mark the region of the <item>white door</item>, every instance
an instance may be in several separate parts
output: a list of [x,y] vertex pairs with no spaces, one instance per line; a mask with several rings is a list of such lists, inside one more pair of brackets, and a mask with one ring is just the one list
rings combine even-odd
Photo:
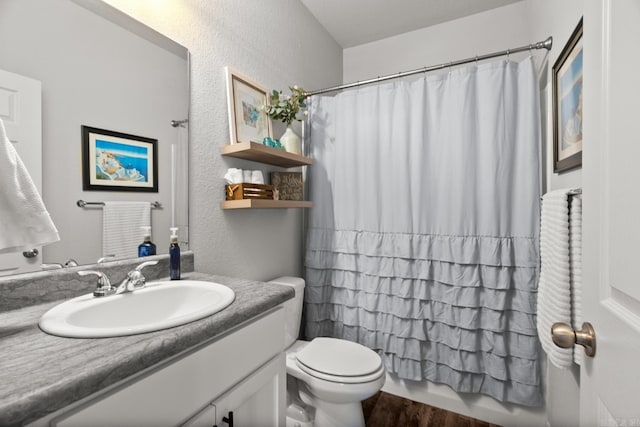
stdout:
[[[42,169],[42,155],[41,82],[36,80],[2,70],[0,70],[0,116],[5,126],[8,136],[28,170],[39,192],[41,193]],[[33,247],[27,252],[0,254],[0,276],[10,274],[39,270],[42,262],[41,247]]]
[[637,53],[640,39],[640,0],[587,0],[584,6],[584,99],[583,206],[583,246],[584,320],[593,324],[596,336],[596,353],[594,358],[587,358],[581,369],[580,386],[581,426],[640,426],[640,58]]

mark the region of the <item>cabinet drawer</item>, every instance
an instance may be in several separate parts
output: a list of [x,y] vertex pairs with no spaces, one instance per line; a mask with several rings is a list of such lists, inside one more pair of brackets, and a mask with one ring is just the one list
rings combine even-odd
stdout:
[[132,380],[125,380],[122,385],[85,403],[78,408],[52,420],[52,425],[63,427],[95,425],[106,426],[140,425],[171,426],[183,423],[257,368],[282,351],[284,336],[284,314],[282,308],[278,308],[268,314],[253,320],[245,326],[212,342],[153,368]]

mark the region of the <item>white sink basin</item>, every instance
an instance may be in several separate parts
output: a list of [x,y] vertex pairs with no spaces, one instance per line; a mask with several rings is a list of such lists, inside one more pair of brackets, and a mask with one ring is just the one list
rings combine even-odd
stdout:
[[103,297],[94,297],[91,293],[67,301],[52,308],[41,317],[39,325],[43,331],[53,335],[65,337],[90,338],[112,337],[139,334],[168,328],[188,323],[208,316],[222,310],[232,303],[235,297],[235,292],[226,286],[217,283],[191,280],[149,282],[145,288],[132,292]]

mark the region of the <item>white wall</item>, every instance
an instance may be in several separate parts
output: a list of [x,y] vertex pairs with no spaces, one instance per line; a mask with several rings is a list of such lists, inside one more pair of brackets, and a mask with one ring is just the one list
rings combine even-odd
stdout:
[[[581,169],[560,175],[552,173],[552,151],[547,148],[552,146],[551,111],[551,69],[563,46],[577,24],[582,12],[582,1],[525,0],[521,2],[467,17],[344,50],[344,63],[343,78],[346,83],[447,62],[544,40],[550,35],[555,39],[552,51],[534,51],[533,55],[541,77],[544,158],[543,177],[545,190],[567,187],[581,187]],[[503,405],[488,397],[473,395],[458,395],[448,387],[429,383],[404,382],[390,377],[385,386],[386,391],[502,425],[517,426],[543,425],[547,422],[552,426],[566,426],[575,425],[578,416],[579,404],[578,400],[579,370],[563,371],[550,367],[547,376],[547,409],[530,409],[513,405]],[[524,58],[528,53],[513,55],[514,60]]]
[[474,56],[478,54],[502,50],[512,46],[518,46],[530,43],[530,23],[525,14],[526,5],[521,2],[456,20],[406,33],[378,41],[345,49],[343,78],[345,83],[419,68]]
[[[138,0],[107,0],[113,5],[187,47],[191,53],[191,101],[190,124],[191,149],[190,182],[190,245],[195,253],[195,266],[197,271],[257,279],[270,279],[283,274],[300,275],[302,271],[302,211],[294,209],[278,210],[222,211],[219,204],[224,198],[223,176],[227,168],[236,167],[269,171],[277,169],[252,162],[221,157],[219,147],[229,142],[226,95],[223,66],[231,65],[269,88],[284,89],[293,84],[312,89],[341,83],[342,50],[298,0],[271,0],[267,2],[258,0],[184,0],[178,1]],[[276,137],[285,129],[277,126]]]
[[[102,209],[80,209],[75,201],[132,200],[160,201],[166,209],[152,211],[152,220],[159,253],[167,253],[170,218],[170,146],[176,137],[176,130],[169,126],[170,120],[184,118],[188,112],[188,70],[186,57],[180,57],[126,30],[67,0],[3,0],[0,4],[0,68],[42,81],[43,135],[42,190],[44,201],[60,233],[61,241],[43,248],[44,262],[62,262],[71,257],[82,263],[94,263],[102,254]],[[85,125],[158,139],[159,175],[159,193],[106,192],[83,192],[82,187],[81,146],[81,125]]]
[[[541,80],[541,103],[543,110],[542,118],[544,127],[543,140],[546,156],[546,161],[544,171],[547,191],[562,188],[582,186],[582,170],[578,169],[561,174],[553,173],[552,84],[552,67],[579,21],[583,11],[583,0],[565,0],[561,1],[547,0],[526,0],[527,16],[531,23],[531,34],[534,40],[541,39],[551,35],[554,39],[554,45],[547,58],[539,63],[543,72]],[[555,427],[565,426],[569,427],[577,425],[579,417],[579,400],[580,370],[576,364],[569,370],[561,370],[548,363],[547,378],[547,395],[546,400],[548,425]]]
[[525,2],[527,9],[527,16],[531,23],[531,35],[535,40],[544,38],[549,35],[553,36],[554,42],[553,48],[546,58],[542,58],[537,62],[542,71],[541,80],[541,103],[543,107],[543,125],[546,131],[543,143],[546,149],[546,167],[545,176],[547,184],[547,190],[570,187],[580,187],[582,182],[582,170],[578,169],[561,174],[553,173],[553,154],[552,147],[553,143],[552,122],[552,68],[559,55],[578,23],[582,15],[583,7],[582,0],[564,0],[560,2],[551,0],[529,0]]

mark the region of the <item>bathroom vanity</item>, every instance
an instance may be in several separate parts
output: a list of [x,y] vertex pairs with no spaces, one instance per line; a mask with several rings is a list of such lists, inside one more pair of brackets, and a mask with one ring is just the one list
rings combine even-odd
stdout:
[[238,425],[256,425],[256,420],[262,420],[259,425],[281,426],[285,407],[280,410],[285,401],[286,375],[284,356],[280,354],[282,347],[282,334],[276,332],[284,329],[283,310],[279,308],[257,317],[233,331],[159,364],[105,391],[98,392],[82,402],[63,409],[60,413],[35,422],[33,426],[47,425],[64,427],[97,425],[130,426],[144,424],[148,425],[227,426],[223,419],[233,417]]
[[237,425],[284,425],[286,400],[286,374],[283,350],[284,330],[284,316],[281,304],[294,296],[291,289],[273,284],[193,273],[184,276],[189,279],[214,281],[233,288],[236,300],[224,310],[206,318],[180,326],[151,333],[113,338],[91,339],[63,338],[45,334],[37,326],[40,316],[60,301],[37,305],[0,313],[0,425],[62,426],[111,425],[146,425],[229,426],[232,416]]

